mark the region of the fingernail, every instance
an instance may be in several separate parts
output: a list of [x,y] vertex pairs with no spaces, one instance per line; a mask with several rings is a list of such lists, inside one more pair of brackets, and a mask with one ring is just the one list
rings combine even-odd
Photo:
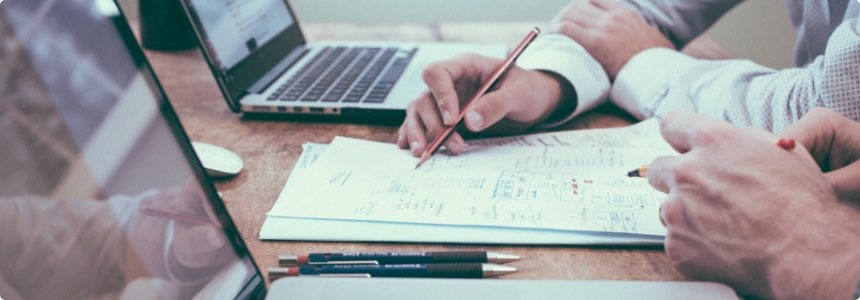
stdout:
[[452,116],[450,112],[446,110],[445,110],[440,114],[442,114],[443,122],[446,124],[450,124],[452,121]]
[[466,116],[472,128],[477,129],[482,129],[484,124],[482,117],[480,114],[474,111],[469,111]]
[[410,149],[412,150],[412,152],[418,151],[416,150],[419,149],[420,146],[418,142],[419,141],[412,141],[410,145]]

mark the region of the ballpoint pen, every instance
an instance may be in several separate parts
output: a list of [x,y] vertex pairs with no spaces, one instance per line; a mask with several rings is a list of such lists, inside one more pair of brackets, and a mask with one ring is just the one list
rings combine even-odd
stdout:
[[494,86],[498,84],[512,66],[516,60],[534,39],[536,38],[540,31],[536,26],[529,33],[509,55],[503,63],[482,86],[466,104],[457,117],[456,121],[449,125],[425,148],[415,169],[419,167],[431,157],[451,135],[456,127],[463,119],[468,110],[478,99],[491,90]]
[[502,253],[482,251],[440,251],[436,252],[389,252],[367,253],[313,253],[306,255],[278,255],[279,266],[295,266],[307,264],[315,265],[328,264],[406,264],[429,263],[505,263],[519,260],[520,256]]
[[496,264],[482,263],[443,263],[441,264],[389,264],[375,265],[371,264],[349,265],[305,265],[297,267],[274,267],[269,269],[269,280],[287,276],[312,276],[335,277],[410,277],[433,278],[478,278],[493,277],[515,272],[517,267]]

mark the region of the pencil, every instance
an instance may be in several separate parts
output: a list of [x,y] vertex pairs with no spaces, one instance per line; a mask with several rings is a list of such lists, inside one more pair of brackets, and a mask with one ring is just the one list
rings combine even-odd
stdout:
[[481,97],[489,91],[495,85],[500,82],[516,60],[534,39],[536,38],[540,31],[536,26],[529,33],[509,55],[505,61],[483,85],[467,103],[465,107],[461,110],[455,122],[447,126],[425,149],[422,154],[418,163],[415,168],[416,170],[433,155],[450,136],[453,132],[455,128],[463,119],[469,108]]
[[194,216],[186,215],[158,209],[153,208],[143,206],[145,207],[141,207],[143,214],[167,219],[171,219],[193,224],[202,225],[209,225],[219,227],[209,220]]
[[648,166],[646,165],[633,170],[628,172],[627,175],[629,177],[637,177],[646,178],[647,176]]
[[[789,151],[793,150],[796,146],[796,141],[793,139],[779,138],[772,143],[785,150]],[[636,177],[647,178],[648,166],[649,165],[645,165],[634,170],[628,172],[627,175],[629,177]]]

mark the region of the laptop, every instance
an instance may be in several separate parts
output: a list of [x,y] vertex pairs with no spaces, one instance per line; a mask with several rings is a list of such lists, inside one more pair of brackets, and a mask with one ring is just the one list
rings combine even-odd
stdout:
[[682,282],[588,282],[553,280],[503,280],[290,278],[279,279],[267,289],[263,276],[196,155],[173,110],[115,2],[108,0],[65,1],[57,0],[4,0],[0,6],[0,135],[0,166],[6,173],[0,177],[0,267],[0,298],[8,300],[25,299],[276,299],[474,299],[489,295],[496,299],[568,298],[575,293],[610,292],[608,298],[626,299],[653,296],[706,299],[734,295],[726,286],[710,283]]
[[112,0],[5,0],[0,3],[0,140],[0,165],[5,172],[0,178],[0,265],[0,299],[201,299],[264,298],[266,284],[240,235],[192,149],[190,143],[117,5]]
[[340,41],[307,42],[297,20],[297,16],[286,0],[224,1],[198,0],[181,0],[205,57],[230,108],[235,112],[242,112],[248,115],[325,115],[335,119],[358,119],[403,121],[406,106],[427,89],[421,78],[422,71],[430,63],[468,52],[503,58],[508,48],[499,44],[436,43],[383,43]]

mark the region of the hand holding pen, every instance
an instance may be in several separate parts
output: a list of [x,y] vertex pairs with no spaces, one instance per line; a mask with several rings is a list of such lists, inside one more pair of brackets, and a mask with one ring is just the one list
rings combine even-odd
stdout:
[[[796,141],[792,139],[780,138],[773,141],[773,144],[787,151],[792,151],[796,146]],[[627,174],[628,177],[636,177],[647,178],[648,166],[646,165],[630,171]]]
[[[414,156],[420,156],[427,147],[430,140],[441,135],[442,131],[459,123],[467,130],[474,132],[515,132],[523,130],[550,117],[556,111],[570,112],[575,105],[575,101],[561,101],[573,90],[566,82],[549,73],[535,70],[525,70],[514,65],[507,71],[502,84],[495,84],[488,93],[479,94],[480,89],[489,83],[494,73],[504,66],[504,60],[476,55],[467,54],[430,65],[424,72],[423,78],[429,90],[408,106],[405,120],[399,129],[397,143],[400,148],[409,149]],[[454,129],[443,143],[449,154],[459,154],[466,144],[459,133]],[[480,100],[469,105],[468,100],[477,94]],[[461,114],[463,122],[459,122]]]

